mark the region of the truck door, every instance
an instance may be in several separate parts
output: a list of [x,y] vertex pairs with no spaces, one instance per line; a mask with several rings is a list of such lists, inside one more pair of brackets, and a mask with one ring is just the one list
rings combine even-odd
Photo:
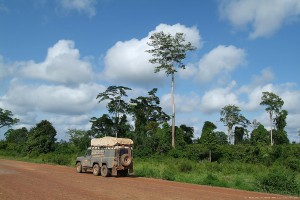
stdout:
[[83,166],[91,167],[91,149],[88,149],[84,157],[83,164]]

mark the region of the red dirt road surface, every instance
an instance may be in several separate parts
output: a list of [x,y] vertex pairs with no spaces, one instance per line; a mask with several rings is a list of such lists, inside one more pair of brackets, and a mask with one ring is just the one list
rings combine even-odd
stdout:
[[153,200],[168,199],[172,200],[181,199],[185,200],[198,199],[226,199],[230,200],[241,199],[260,199],[264,200],[269,199],[275,200],[280,199],[300,199],[300,198],[252,192],[230,189],[181,183],[153,179],[134,177],[110,177],[106,178],[99,176],[95,176],[90,173],[84,173],[80,174],[76,173],[75,167],[58,166],[54,165],[28,163],[24,162],[0,159],[0,200],[52,200],[61,199],[65,200],[72,199],[98,199],[108,200],[119,199],[134,199],[145,200],[149,199]]

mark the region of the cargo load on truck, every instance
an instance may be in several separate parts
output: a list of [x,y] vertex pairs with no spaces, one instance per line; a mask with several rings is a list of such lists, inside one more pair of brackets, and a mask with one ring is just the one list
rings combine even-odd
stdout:
[[133,141],[131,139],[127,138],[123,138],[109,137],[105,137],[101,138],[95,138],[91,139],[91,146],[100,146],[109,147],[122,145],[131,146],[133,145]]

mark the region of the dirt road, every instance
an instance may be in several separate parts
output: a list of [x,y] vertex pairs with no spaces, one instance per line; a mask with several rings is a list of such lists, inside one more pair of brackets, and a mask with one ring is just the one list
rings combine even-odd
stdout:
[[75,172],[75,168],[60,166],[41,164],[36,164],[17,161],[5,160],[0,160],[0,200],[10,199],[15,200],[35,200],[78,199],[103,199],[107,200],[114,199],[139,199],[144,200],[149,199],[153,200],[160,199],[188,199],[226,199],[230,200],[239,199],[298,199],[300,198],[286,197],[275,195],[251,192],[229,189],[180,183],[160,180],[134,177],[114,177],[104,178],[100,176],[96,177],[89,173],[85,173],[79,174]]

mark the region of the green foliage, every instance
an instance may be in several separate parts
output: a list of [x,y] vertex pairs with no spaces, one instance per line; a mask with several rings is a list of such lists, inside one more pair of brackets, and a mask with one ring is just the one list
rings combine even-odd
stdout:
[[114,136],[114,125],[113,121],[108,114],[103,114],[100,118],[92,117],[90,121],[92,124],[91,129],[94,134],[95,137],[108,136]]
[[[126,132],[130,130],[130,127],[127,120],[126,114],[130,113],[129,112],[129,107],[128,103],[123,100],[122,98],[128,96],[126,92],[127,90],[131,90],[133,89],[123,86],[110,86],[103,92],[98,94],[96,98],[97,99],[99,99],[99,103],[103,101],[108,101],[107,106],[108,112],[112,115],[111,117],[103,116],[102,115],[103,119],[98,119],[94,117],[91,120],[94,126],[92,126],[98,134],[103,134],[103,131],[107,133],[106,131],[109,131],[111,136],[112,132],[117,136],[120,137],[124,137],[125,134],[126,136]],[[109,128],[108,130],[104,131],[102,126],[106,126]],[[113,131],[109,130],[110,128],[113,128]],[[113,124],[111,127],[111,122],[113,122]],[[104,124],[107,123],[109,124]]]
[[193,171],[194,164],[191,160],[185,159],[180,159],[178,162],[178,170],[183,173],[188,173]]
[[84,152],[90,145],[91,139],[91,131],[87,131],[74,129],[69,129],[67,132],[67,133],[70,137],[70,146],[72,146],[75,150],[76,153]]
[[243,116],[240,112],[241,111],[238,106],[234,105],[228,105],[224,107],[223,107],[220,112],[221,116],[220,121],[224,123],[225,127],[226,125],[228,129],[228,135],[230,143],[232,139],[231,137],[232,137],[231,131],[232,133],[232,128],[237,125],[239,125],[245,128],[250,124],[250,121]]
[[1,107],[0,109],[0,128],[7,126],[9,127],[19,122],[19,119],[15,118],[13,118],[13,115],[11,111],[2,109]]
[[195,47],[192,46],[190,42],[185,42],[185,37],[183,33],[176,33],[174,37],[170,34],[167,34],[163,32],[158,32],[153,34],[150,38],[150,42],[146,44],[152,47],[151,49],[146,51],[147,52],[152,54],[153,58],[148,61],[154,64],[158,64],[159,65],[155,68],[155,72],[160,72],[158,71],[164,70],[165,71],[167,75],[173,74],[173,73],[177,71],[173,69],[175,63],[176,64],[177,64],[179,68],[185,68],[185,66],[182,62],[182,61],[186,56],[186,52],[189,51],[195,50]]
[[279,145],[285,144],[289,144],[289,141],[286,131],[282,130],[273,130],[273,138],[274,144]]
[[17,129],[10,129],[4,134],[7,145],[6,149],[10,151],[16,151],[16,152],[24,154],[26,147],[25,145],[28,137],[28,132],[26,128],[24,126],[23,128]]
[[56,131],[52,124],[46,120],[43,120],[34,127],[30,129],[26,143],[27,151],[30,154],[37,155],[42,153],[46,153],[53,152],[55,149],[55,141]]
[[260,174],[256,177],[258,185],[258,189],[259,189],[265,192],[276,193],[287,194],[300,195],[300,186],[298,182],[297,184],[295,177],[295,173],[285,169],[286,168],[280,167],[272,167],[268,173],[264,174]]
[[263,92],[263,96],[261,98],[262,101],[261,101],[260,105],[266,106],[266,111],[268,112],[272,112],[279,113],[281,109],[282,105],[283,107],[284,102],[279,96],[271,92]]
[[183,138],[186,144],[191,144],[193,143],[192,139],[194,136],[194,129],[193,127],[189,127],[184,124],[180,125],[180,128],[183,132]]
[[203,184],[208,185],[223,187],[228,187],[228,183],[225,181],[220,180],[217,175],[211,174],[213,173],[208,173],[203,181]]
[[202,133],[200,138],[199,140],[200,144],[204,144],[210,146],[216,145],[217,141],[216,141],[217,139],[214,133],[214,130],[217,128],[216,125],[211,122],[207,121],[205,121],[202,129]]
[[261,123],[257,128],[253,130],[251,134],[251,138],[250,140],[252,145],[265,145],[270,144],[269,133],[264,127]]
[[160,98],[156,96],[157,88],[153,88],[152,90],[148,92],[148,96],[146,97],[140,96],[135,99],[131,99],[130,101],[132,105],[131,107],[130,105],[130,113],[132,113],[135,121],[135,132],[138,133],[147,133],[152,130],[150,129],[149,131],[148,126],[149,124],[154,122],[158,124],[164,123],[171,119],[170,118],[166,113],[161,110],[163,109],[159,106],[160,102]]
[[234,135],[234,142],[235,146],[237,144],[242,144],[247,142],[247,139],[243,137],[245,137],[245,132],[247,131],[244,127],[240,127],[236,126],[235,128]]

